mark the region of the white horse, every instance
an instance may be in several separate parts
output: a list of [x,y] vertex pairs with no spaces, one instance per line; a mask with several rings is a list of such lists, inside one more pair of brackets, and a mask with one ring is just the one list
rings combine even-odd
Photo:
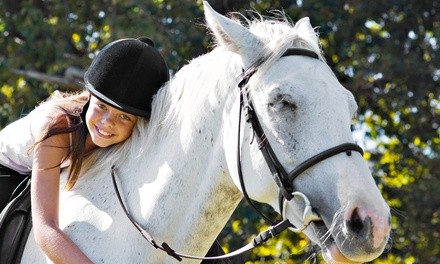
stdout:
[[[353,95],[340,84],[323,59],[318,38],[308,19],[302,19],[293,26],[288,20],[278,21],[254,19],[247,26],[218,14],[205,2],[205,15],[208,27],[213,33],[218,46],[212,51],[193,60],[179,71],[170,82],[159,91],[153,103],[153,113],[149,122],[139,122],[131,138],[123,145],[102,153],[72,191],[62,191],[60,205],[60,226],[95,263],[176,263],[175,259],[150,245],[129,221],[117,199],[111,177],[111,167],[115,165],[115,174],[123,200],[133,218],[159,242],[165,241],[177,251],[193,255],[204,256],[228,220],[243,196],[237,169],[237,153],[240,101],[239,83],[244,69],[250,77],[245,85],[259,121],[273,150],[283,169],[289,172],[310,157],[341,144],[353,142],[350,125],[357,108]],[[383,253],[390,231],[390,212],[375,183],[361,154],[354,150],[351,156],[339,152],[308,168],[293,180],[287,180],[293,190],[302,192],[323,220],[311,222],[303,232],[320,247],[327,262],[340,263],[368,262]],[[240,144],[241,156],[241,170],[247,192],[251,199],[268,204],[279,212],[278,194],[280,190],[260,150],[251,127],[242,119]],[[297,227],[303,226],[304,199],[299,195],[283,202],[284,217]],[[31,233],[23,255],[22,263],[44,263],[49,262],[36,244]],[[310,55],[284,54],[293,47],[311,50]],[[183,259],[188,263],[196,263],[200,261]]]

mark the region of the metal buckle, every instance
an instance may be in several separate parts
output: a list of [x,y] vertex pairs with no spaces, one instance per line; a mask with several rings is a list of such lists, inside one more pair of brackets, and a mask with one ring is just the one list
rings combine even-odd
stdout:
[[[316,221],[322,221],[322,219],[317,212],[314,211],[309,200],[306,195],[300,192],[294,192],[293,191],[292,196],[299,196],[303,199],[305,203],[305,207],[303,217],[303,225],[300,227],[289,227],[290,230],[294,232],[299,233],[303,232],[308,226],[311,222]],[[286,212],[286,208],[287,202],[288,201],[284,200],[283,206],[283,210],[284,214]],[[286,219],[285,215],[283,215],[283,218]]]

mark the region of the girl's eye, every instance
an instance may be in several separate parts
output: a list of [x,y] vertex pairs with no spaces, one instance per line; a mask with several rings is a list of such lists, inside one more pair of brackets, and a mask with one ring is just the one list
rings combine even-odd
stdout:
[[121,114],[120,117],[121,119],[129,121],[131,120],[130,117],[124,114]]
[[106,109],[106,106],[103,104],[97,104],[98,108],[102,109]]

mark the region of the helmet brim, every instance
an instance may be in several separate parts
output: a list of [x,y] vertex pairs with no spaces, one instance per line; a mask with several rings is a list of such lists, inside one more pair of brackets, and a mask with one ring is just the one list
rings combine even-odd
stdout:
[[136,108],[130,106],[126,104],[120,102],[116,100],[110,98],[106,96],[97,90],[91,83],[86,80],[85,81],[85,86],[86,88],[92,95],[96,97],[100,100],[124,112],[138,116],[143,117],[149,117],[151,113],[150,111],[146,111]]

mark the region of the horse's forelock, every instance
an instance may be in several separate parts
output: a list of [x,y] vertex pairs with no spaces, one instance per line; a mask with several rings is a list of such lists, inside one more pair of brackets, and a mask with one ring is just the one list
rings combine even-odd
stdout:
[[[266,71],[276,61],[282,56],[287,49],[292,48],[304,48],[314,51],[324,63],[325,60],[321,51],[321,47],[319,42],[313,43],[310,40],[310,36],[303,36],[304,33],[296,30],[294,22],[281,11],[273,11],[275,18],[266,18],[255,12],[252,20],[245,20],[250,31],[260,39],[267,46],[259,61],[253,65],[246,71],[251,72],[258,69],[258,73],[255,79]],[[317,32],[310,32],[310,34],[314,34],[314,36],[318,36]]]

